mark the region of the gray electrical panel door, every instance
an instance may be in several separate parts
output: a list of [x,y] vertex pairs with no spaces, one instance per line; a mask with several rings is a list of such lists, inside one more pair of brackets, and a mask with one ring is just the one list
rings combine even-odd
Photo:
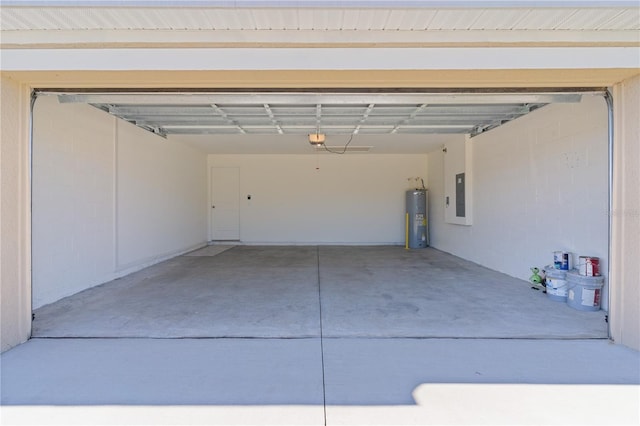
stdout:
[[465,173],[461,173],[456,175],[456,217],[465,217]]

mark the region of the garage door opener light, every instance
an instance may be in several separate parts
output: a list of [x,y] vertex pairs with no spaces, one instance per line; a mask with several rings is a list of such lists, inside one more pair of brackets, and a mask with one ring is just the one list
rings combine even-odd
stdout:
[[324,144],[325,138],[325,134],[319,133],[312,133],[308,135],[309,141],[310,144],[314,146],[320,146]]

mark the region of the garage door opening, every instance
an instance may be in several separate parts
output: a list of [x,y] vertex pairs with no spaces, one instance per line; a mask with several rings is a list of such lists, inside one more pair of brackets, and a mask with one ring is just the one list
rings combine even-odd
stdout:
[[[584,313],[554,302],[528,288],[529,267],[551,265],[555,249],[601,258],[604,272],[608,262],[608,116],[601,89],[548,92],[396,92],[171,92],[41,91],[34,108],[33,169],[33,282],[34,334],[105,337],[104,324],[118,324],[118,336],[153,336],[153,322],[169,337],[224,337],[218,326],[231,335],[303,337],[316,336],[323,324],[335,335],[376,335],[367,324],[389,337],[607,337],[605,311]],[[432,247],[422,252],[404,250],[404,191],[423,179],[429,193],[429,233]],[[549,318],[546,328],[518,328],[516,320],[523,310]],[[456,177],[465,173],[465,215],[456,215]],[[149,308],[156,314],[145,316],[136,304],[154,300],[153,295],[169,303]],[[477,328],[486,313],[500,313],[488,331]],[[308,134],[326,134],[326,148],[310,145]],[[215,325],[200,333],[192,320],[199,317]],[[185,255],[213,243],[205,256]],[[136,315],[126,315],[107,306],[129,307]],[[72,317],[76,308],[100,318]],[[75,327],[55,329],[55,323],[62,318]],[[248,314],[254,327],[242,328]],[[601,306],[608,307],[606,287]],[[346,146],[345,156],[333,154]],[[220,200],[228,202],[223,215]]]

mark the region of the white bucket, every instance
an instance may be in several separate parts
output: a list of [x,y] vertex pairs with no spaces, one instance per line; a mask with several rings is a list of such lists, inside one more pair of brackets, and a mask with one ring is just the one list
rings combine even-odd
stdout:
[[568,289],[567,304],[573,308],[585,311],[596,311],[600,310],[602,290],[604,283],[604,277],[600,276],[582,276],[576,271],[569,271],[566,275],[567,285]]
[[555,301],[566,302],[568,294],[568,288],[566,278],[566,271],[554,269],[552,265],[545,267],[546,279],[545,278],[546,286],[546,291],[548,298]]

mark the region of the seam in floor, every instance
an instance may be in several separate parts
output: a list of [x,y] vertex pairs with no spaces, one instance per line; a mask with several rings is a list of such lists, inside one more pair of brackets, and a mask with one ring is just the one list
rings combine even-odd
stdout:
[[[74,295],[72,299],[46,307],[36,313],[33,337],[212,338],[290,338],[320,338],[319,324],[313,320],[313,314],[319,319],[319,298],[322,303],[322,338],[482,338],[572,339],[606,338],[601,314],[575,313],[534,294],[504,293],[511,279],[490,274],[478,281],[475,272],[484,273],[456,258],[450,258],[434,250],[409,254],[401,250],[399,256],[402,264],[380,262],[399,250],[386,248],[350,248],[315,245],[304,250],[305,267],[283,281],[278,274],[274,283],[269,280],[264,288],[271,295],[289,288],[287,282],[300,278],[307,283],[285,306],[283,297],[273,296],[259,318],[253,318],[239,329],[226,327],[228,318],[214,312],[203,325],[197,320],[192,321],[188,310],[170,311],[184,321],[179,329],[127,328],[140,316],[132,308],[143,301],[140,297],[150,276],[160,279],[160,290],[166,291],[167,301],[188,293],[182,290],[176,293],[175,279],[196,279],[200,284],[185,288],[196,290],[211,280],[210,269],[204,268],[192,277],[164,275],[167,271],[180,273],[182,266],[170,264],[133,277],[127,285],[120,283]],[[196,305],[197,309],[226,308],[224,301],[250,303],[225,275],[220,278],[221,288],[208,294],[211,304]],[[95,312],[101,315],[112,306],[121,307],[121,296],[126,296],[127,308],[108,313],[105,317],[89,316],[86,321],[95,321],[95,327],[82,320],[82,306],[92,301],[98,301]],[[516,317],[514,310],[491,316],[496,310],[496,304],[505,304],[507,295],[514,305],[523,307],[525,320]],[[352,252],[356,255],[367,255],[366,265],[358,265],[359,256],[351,263],[345,255]],[[288,260],[267,271],[289,274]],[[270,248],[250,248],[250,256],[263,249],[267,262],[272,260]],[[406,281],[389,269],[401,266],[408,273]],[[226,252],[242,260],[243,247],[236,247]],[[254,280],[264,278],[252,272],[248,276],[249,284],[239,290],[246,291]],[[152,300],[152,306],[170,308],[165,300]],[[450,309],[442,310],[443,305],[438,301],[457,301]],[[346,297],[363,297],[363,303],[351,303]],[[129,286],[137,292],[131,297],[121,290]],[[240,263],[236,263],[228,270],[234,278]],[[490,289],[484,285],[495,280],[501,285]],[[587,327],[581,328],[579,317],[584,317]],[[435,266],[432,279],[424,275]],[[467,286],[470,272],[473,276],[473,286]],[[458,304],[459,299],[468,301],[474,305]],[[147,319],[151,325],[155,317],[153,312]],[[547,314],[552,315],[550,320],[539,322]],[[339,283],[345,280],[349,281],[349,288]],[[462,278],[453,280],[457,273],[463,273]],[[565,330],[565,320],[569,320],[570,327]],[[119,316],[113,324],[108,318]],[[317,264],[313,265],[314,250]],[[75,309],[75,314],[64,315]],[[446,287],[450,293],[441,293]],[[252,309],[253,304],[242,305]],[[294,246],[291,251],[300,252]]]
[[318,291],[319,313],[320,344],[321,356],[322,379],[323,399],[323,404],[324,426],[328,425],[327,424],[326,399],[325,365],[324,360],[323,331],[322,304],[321,286],[320,267],[320,247],[316,245],[317,265],[317,275]]
[[167,337],[117,336],[35,336],[28,340],[116,340],[120,339],[143,340],[311,340],[316,339],[320,340],[324,339],[339,340],[503,340],[526,341],[584,341],[611,340],[606,337],[470,337],[422,336],[331,336],[299,337],[285,337],[237,336],[221,336]]

